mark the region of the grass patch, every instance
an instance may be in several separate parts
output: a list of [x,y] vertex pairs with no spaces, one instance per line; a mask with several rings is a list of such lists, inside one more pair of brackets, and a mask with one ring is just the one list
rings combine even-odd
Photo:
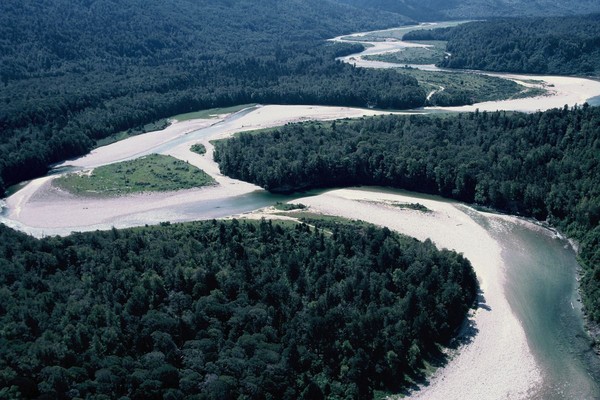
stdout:
[[414,210],[426,213],[430,212],[432,211],[425,206],[419,203],[409,203],[395,202],[391,202],[390,204],[395,207],[402,209],[407,209]]
[[414,42],[428,45],[428,47],[407,47],[398,52],[364,56],[363,59],[377,61],[401,64],[435,64],[441,61],[446,54],[446,46],[447,42],[443,41],[424,41],[422,42]]
[[179,121],[185,121],[195,119],[209,119],[213,118],[217,115],[224,114],[228,114],[237,112],[249,107],[255,106],[257,104],[244,104],[246,105],[241,105],[223,108],[216,108],[181,114],[172,117],[170,118]]
[[427,90],[439,90],[441,86],[448,94],[465,93],[471,103],[537,96],[546,93],[543,89],[530,89],[518,84],[515,82],[507,79],[480,74],[460,72],[450,72],[424,71],[412,68],[400,68],[399,72],[412,76]]
[[90,174],[76,173],[68,174],[53,181],[54,185],[69,192],[80,195],[97,196],[114,196],[145,192],[170,191],[200,187],[215,184],[213,178],[198,168],[184,161],[168,156],[153,154],[133,160],[107,165],[94,169]]
[[275,209],[282,211],[302,210],[307,208],[306,205],[299,203],[287,203],[277,202],[274,206]]
[[291,213],[281,214],[286,216],[296,218],[300,221],[313,226],[329,230],[334,228],[337,225],[350,225],[366,227],[374,225],[361,220],[353,220],[342,217],[302,211],[289,212]]
[[192,145],[190,149],[191,151],[196,153],[202,155],[206,154],[206,148],[203,144],[199,143]]
[[548,94],[547,90],[540,88],[525,88],[519,93],[510,98],[518,99],[516,98],[524,98],[542,96]]

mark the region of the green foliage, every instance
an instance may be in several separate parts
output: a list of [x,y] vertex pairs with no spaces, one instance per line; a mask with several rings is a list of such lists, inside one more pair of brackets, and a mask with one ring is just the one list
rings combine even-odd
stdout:
[[430,210],[425,206],[419,203],[410,203],[392,202],[394,203],[390,203],[395,207],[397,207],[403,209],[407,209],[419,211],[424,212],[428,212],[432,211]]
[[341,2],[363,8],[369,8],[394,12],[405,15],[420,21],[435,21],[448,19],[473,18],[495,18],[511,16],[515,17],[524,15],[537,16],[584,14],[600,11],[600,4],[595,0],[539,0],[533,1],[525,0],[395,0],[340,0]]
[[122,396],[133,399],[188,398],[208,399],[247,398],[372,398],[373,390],[399,391],[404,374],[411,374],[436,347],[450,338],[476,297],[477,281],[468,260],[453,252],[436,249],[430,241],[422,242],[377,227],[330,223],[331,235],[301,223],[289,228],[269,221],[214,221],[80,234],[37,240],[0,225],[0,384],[2,396],[22,398],[118,398]]
[[461,72],[443,72],[425,71],[409,68],[401,70],[402,72],[417,79],[420,85],[430,91],[436,91],[427,101],[428,105],[437,106],[455,106],[482,102],[541,95],[545,93],[543,90],[525,88],[511,80],[479,74],[472,74]]
[[96,168],[90,173],[71,173],[54,180],[53,184],[65,190],[80,195],[103,196],[114,196],[139,192],[162,191],[168,191],[195,188],[215,184],[214,179],[198,168],[171,156],[152,154],[134,160],[121,162]]
[[429,31],[415,31],[405,35],[406,40],[448,40],[447,50],[451,54],[437,64],[443,67],[487,70],[494,71],[573,75],[600,75],[600,14],[586,16],[551,18],[529,18],[505,19],[470,23],[451,28]]
[[380,12],[375,19],[367,12],[349,8],[329,1],[266,0],[262,1],[238,0],[225,2],[177,0],[166,2],[155,0],[122,0],[117,8],[112,0],[83,1],[73,0],[40,1],[34,0],[7,0],[0,3],[0,175],[6,186],[44,174],[50,164],[88,152],[100,139],[171,116],[198,110],[252,103],[315,104],[361,106],[376,104],[380,107],[406,108],[422,106],[426,95],[413,79],[384,72],[359,70],[335,61],[336,57],[360,50],[363,46],[326,43],[324,39],[355,30],[402,24],[406,19]]
[[283,211],[300,210],[306,209],[306,205],[299,203],[287,203],[277,202],[274,207],[279,210]]
[[196,153],[202,155],[206,154],[206,148],[202,143],[198,143],[193,145],[192,145],[190,149],[191,151]]
[[600,214],[600,108],[584,106],[570,110],[566,108],[531,114],[497,112],[438,117],[418,116],[386,116],[323,124],[298,124],[282,127],[270,134],[248,135],[217,143],[215,156],[223,173],[258,184],[272,191],[292,191],[320,187],[335,187],[353,185],[381,185],[440,195],[492,207],[496,209],[549,221],[582,243],[580,256],[586,270],[582,283],[584,304],[594,320],[600,321],[600,257],[598,253]]

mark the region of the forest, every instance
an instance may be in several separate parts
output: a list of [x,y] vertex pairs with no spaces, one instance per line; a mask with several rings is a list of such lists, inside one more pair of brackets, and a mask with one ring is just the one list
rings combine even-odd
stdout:
[[38,240],[0,225],[0,398],[189,399],[372,399],[374,389],[396,392],[420,374],[426,360],[439,356],[438,344],[447,344],[476,298],[478,287],[472,266],[462,255],[380,228],[346,222],[324,222],[324,226],[266,221],[213,221],[75,234],[64,238],[54,237]]
[[256,2],[245,0],[214,1],[204,0],[173,0],[167,3],[156,0],[122,0],[117,5],[111,0],[61,0],[40,2],[36,0],[7,0],[0,3],[0,194],[7,186],[44,174],[50,164],[88,152],[99,139],[173,115],[203,109],[251,103],[314,104],[391,108],[410,108],[424,105],[426,94],[415,79],[396,73],[361,70],[335,61],[335,57],[358,51],[362,46],[327,43],[325,39],[354,31],[399,25],[409,22],[407,18],[394,14],[361,10],[328,1],[267,0]]
[[473,22],[455,27],[432,30],[413,31],[404,36],[404,40],[447,40],[447,50],[450,54],[437,64],[441,68],[474,69],[490,71],[546,74],[600,76],[600,14],[582,16],[537,18],[518,18]]
[[257,184],[271,191],[286,192],[315,188],[357,185],[380,185],[439,195],[549,222],[581,243],[580,256],[584,271],[581,283],[586,310],[593,320],[600,321],[600,108],[585,106],[572,109],[565,108],[529,114],[498,112],[435,116],[387,116],[323,123],[290,124],[266,134],[243,134],[239,137],[217,143],[215,155],[222,172],[232,177]]
[[596,12],[600,12],[600,4],[595,0],[472,0],[465,1],[461,0],[338,0],[341,2],[363,8],[369,8],[389,11],[405,15],[419,21],[432,21],[466,19],[486,19],[503,17],[538,16],[585,14]]

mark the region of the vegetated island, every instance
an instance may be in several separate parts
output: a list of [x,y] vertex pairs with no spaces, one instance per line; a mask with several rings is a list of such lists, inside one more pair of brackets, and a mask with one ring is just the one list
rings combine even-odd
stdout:
[[204,144],[200,143],[195,143],[197,144],[192,145],[190,149],[191,151],[200,155],[202,155],[206,154],[206,148]]
[[194,188],[216,184],[214,179],[200,169],[186,162],[170,156],[151,154],[133,160],[115,163],[95,168],[91,171],[72,173],[59,177],[52,182],[54,186],[78,195],[97,196],[115,196],[142,192],[165,191],[170,191]]
[[159,399],[168,398],[218,399],[237,398],[319,399],[324,397],[344,399],[372,398],[374,390],[397,392],[419,378],[428,361],[440,356],[439,345],[448,343],[476,298],[478,283],[469,261],[455,252],[437,249],[429,240],[423,242],[369,225],[358,226],[336,220],[313,228],[305,224],[264,221],[214,221],[76,234],[37,240],[0,225],[0,397],[103,398]]
[[448,197],[546,221],[580,242],[579,256],[583,269],[581,288],[585,309],[591,320],[600,322],[600,128],[600,108],[586,106],[571,109],[565,108],[530,114],[497,112],[436,116],[384,116],[327,123],[310,123],[286,125],[269,134],[245,135],[216,143],[215,155],[222,172],[232,177],[257,184],[271,191],[288,192],[313,188],[365,185],[387,186]]
[[[425,105],[432,106],[447,107],[465,105],[483,102],[540,96],[547,92],[542,89],[525,87],[512,80],[475,73],[471,73],[447,71],[442,72],[432,71],[424,71],[413,68],[402,68],[402,72],[417,79],[420,85],[430,91]],[[382,55],[382,61],[394,62],[391,56]]]

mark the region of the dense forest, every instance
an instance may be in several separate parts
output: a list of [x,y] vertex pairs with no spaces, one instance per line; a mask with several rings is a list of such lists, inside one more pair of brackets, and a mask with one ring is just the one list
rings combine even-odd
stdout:
[[374,389],[397,391],[422,368],[424,359],[438,354],[437,343],[447,343],[477,295],[477,280],[469,262],[460,255],[377,227],[328,222],[324,229],[303,224],[282,224],[266,221],[214,221],[80,234],[37,240],[0,225],[0,398],[34,398],[155,399],[372,399]]
[[570,110],[566,108],[530,114],[512,113],[476,113],[454,116],[389,116],[320,124],[292,124],[265,134],[243,134],[238,138],[217,143],[215,156],[223,173],[236,178],[252,182],[273,191],[291,191],[310,188],[355,185],[382,185],[439,195],[548,221],[582,243],[580,256],[586,271],[581,282],[584,303],[592,319],[600,322],[600,108],[584,106]]
[[475,69],[491,71],[532,73],[540,74],[587,75],[600,76],[600,13],[586,16],[570,17],[504,19],[470,23],[451,28],[408,32],[403,38],[407,40],[448,40],[447,51],[451,54],[438,63],[440,67]]
[[465,0],[338,0],[341,2],[359,7],[390,11],[404,15],[420,21],[433,21],[453,19],[489,18],[527,16],[541,16],[583,14],[595,12],[600,12],[600,2],[593,0]]
[[256,2],[245,0],[214,1],[204,0],[174,0],[167,2],[156,0],[91,1],[77,0],[40,1],[36,0],[7,0],[0,3],[0,193],[7,186],[45,173],[49,164],[88,152],[98,139],[168,116],[201,109],[259,102],[293,104],[299,103],[396,108],[416,107],[424,104],[426,94],[414,79],[390,72],[360,70],[335,61],[335,57],[360,50],[362,46],[327,43],[324,39],[353,31],[398,25],[408,22],[406,18],[392,14],[368,12],[328,1],[267,0]]

